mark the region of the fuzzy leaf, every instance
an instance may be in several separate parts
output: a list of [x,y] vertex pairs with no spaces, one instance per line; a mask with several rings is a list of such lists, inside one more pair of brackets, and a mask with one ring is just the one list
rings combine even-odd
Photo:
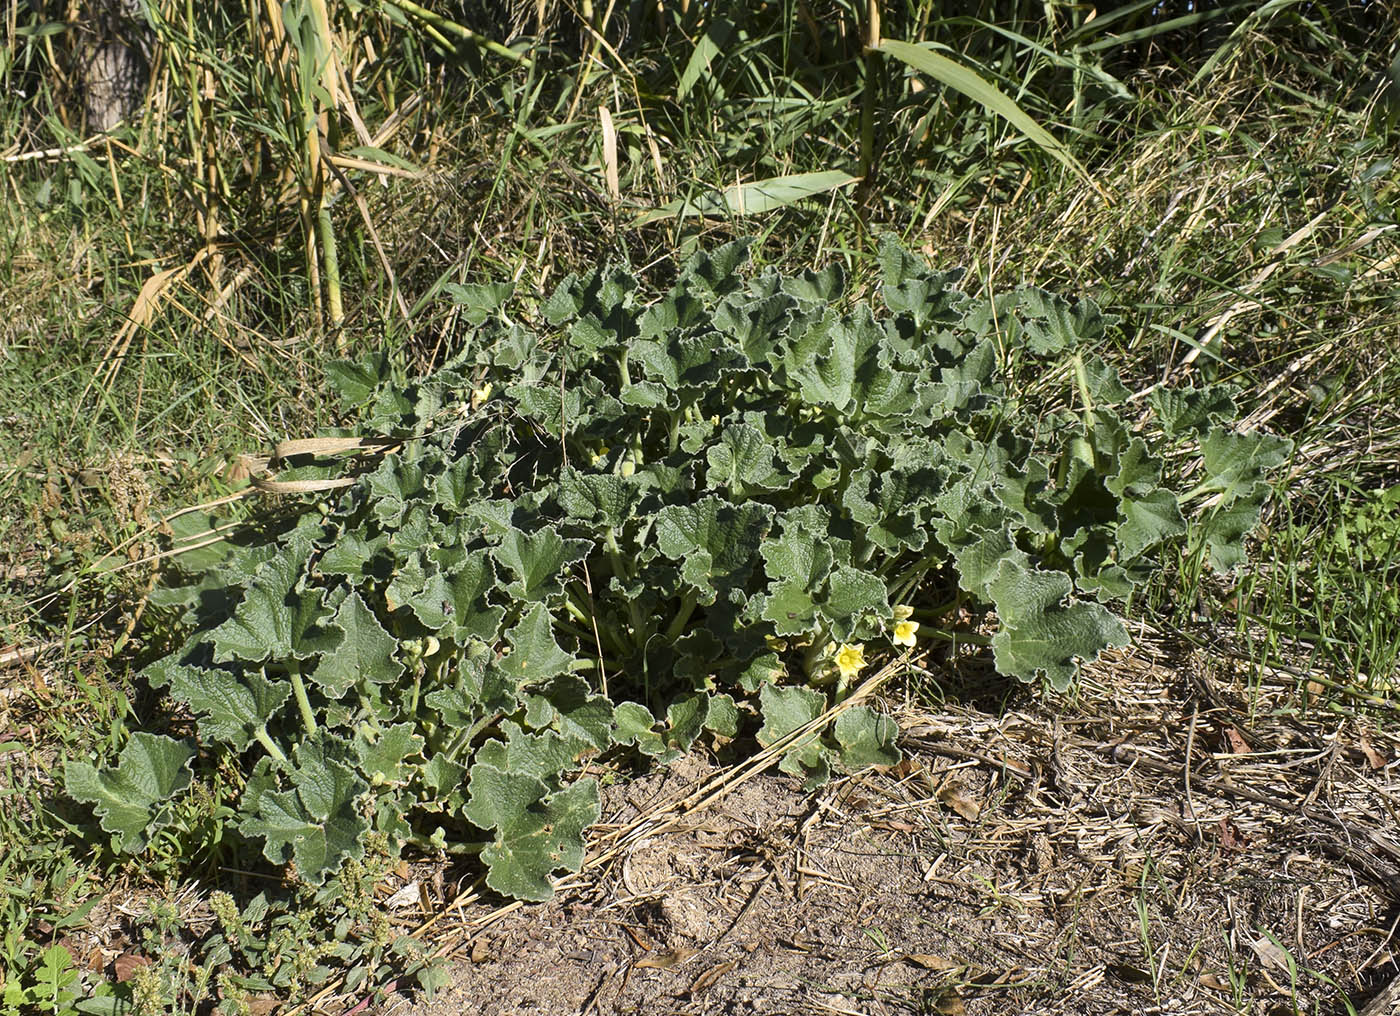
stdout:
[[295,591],[295,586],[301,574],[309,548],[301,546],[288,550],[259,567],[245,596],[230,618],[213,631],[215,661],[221,663],[237,659],[252,663],[292,658],[303,659],[333,649],[340,636],[321,622],[332,613],[322,605],[320,590]]
[[841,748],[840,763],[853,770],[871,766],[885,766],[897,764],[902,755],[895,743],[899,726],[888,716],[865,706],[853,706],[838,716],[834,726],[834,734]]
[[1192,433],[1204,436],[1213,422],[1233,419],[1239,414],[1234,398],[1239,389],[1231,385],[1213,385],[1202,389],[1191,387],[1180,389],[1156,389],[1148,397],[1148,402],[1167,436],[1177,437]]
[[640,492],[635,481],[615,474],[586,474],[574,469],[566,469],[561,479],[559,496],[561,505],[571,518],[612,528],[620,527],[632,514],[640,498]]
[[1257,432],[1233,433],[1218,428],[1211,431],[1202,442],[1202,454],[1211,489],[1220,491],[1224,505],[1240,497],[1248,499],[1263,498],[1255,488],[1264,483],[1266,474],[1286,462],[1293,445],[1288,440]]
[[585,557],[591,545],[587,540],[565,540],[551,527],[528,535],[515,528],[508,532],[493,552],[495,559],[515,576],[515,581],[506,584],[505,589],[513,598],[531,601],[542,601],[562,595],[562,572]]
[[505,609],[488,604],[488,594],[496,585],[496,578],[489,553],[484,549],[467,553],[456,566],[448,580],[448,593],[450,601],[451,632],[458,642],[474,639],[483,643],[490,643],[496,640]]
[[1066,599],[1072,588],[1070,578],[1061,572],[1032,571],[1018,560],[1002,560],[988,589],[1002,627],[992,640],[997,671],[1029,683],[1042,673],[1056,690],[1066,690],[1077,671],[1077,660],[1093,661],[1105,647],[1127,645],[1127,634],[1121,623],[1100,604]]
[[580,739],[599,751],[610,745],[613,719],[613,708],[607,697],[591,694],[586,682],[574,675],[560,675],[525,700],[530,710],[530,722],[536,726],[551,724],[566,738]]
[[1157,488],[1138,496],[1126,499],[1120,504],[1121,519],[1115,530],[1120,549],[1120,557],[1124,562],[1137,557],[1150,547],[1187,532],[1186,523],[1180,511],[1176,496],[1164,488]]
[[65,763],[65,790],[75,800],[92,804],[104,830],[118,836],[120,849],[133,854],[144,850],[154,833],[172,822],[175,798],[190,782],[189,763],[196,753],[188,743],[144,732],[133,733],[121,752],[115,769],[100,772],[88,763],[70,762]]
[[683,561],[683,578],[702,592],[701,602],[713,604],[717,592],[742,585],[753,568],[755,554],[771,523],[773,512],[768,506],[753,502],[735,505],[716,497],[707,497],[690,506],[668,506],[658,513],[655,528],[658,545],[667,558]]
[[577,768],[581,755],[591,749],[589,744],[577,738],[563,735],[554,730],[527,732],[518,724],[508,719],[500,723],[507,740],[489,740],[480,747],[475,757],[476,764],[486,764],[506,772],[527,774],[548,782],[552,781],[562,773]]
[[357,736],[355,747],[361,769],[370,779],[371,785],[400,784],[408,780],[412,767],[403,765],[405,760],[422,752],[425,743],[423,738],[414,733],[414,725],[406,722],[386,727],[373,742]]
[[765,435],[754,427],[743,425],[732,425],[721,430],[718,444],[711,445],[707,454],[709,468],[706,478],[708,487],[717,491],[723,490],[733,501],[786,487],[790,483],[774,465],[774,448]]
[[503,771],[487,764],[476,764],[470,771],[470,797],[463,812],[469,821],[483,829],[496,831],[494,842],[483,851],[482,858],[488,866],[487,884],[497,891],[517,899],[544,901],[553,895],[552,873],[560,868],[576,872],[583,861],[583,832],[598,819],[600,809],[596,782],[590,779],[581,780],[564,790],[551,794],[546,784],[534,776]]
[[763,616],[774,624],[776,634],[781,635],[806,633],[814,628],[817,614],[816,599],[820,594],[834,561],[830,547],[811,533],[798,527],[786,527],[780,540],[766,540],[760,548],[770,580]]
[[376,684],[390,684],[403,674],[404,666],[395,656],[397,642],[385,629],[357,592],[352,592],[340,605],[335,616],[335,624],[343,633],[343,638],[335,650],[324,655],[309,677],[329,698],[340,699],[361,679]]
[[[760,702],[764,723],[757,735],[758,744],[766,747],[815,719],[823,713],[826,707],[825,697],[815,689],[798,686],[779,688],[765,684],[760,690]],[[783,756],[779,766],[782,771],[800,775],[804,769],[823,771],[826,765],[825,752],[815,732],[805,740],[788,749]]]
[[247,670],[238,678],[226,671],[180,666],[170,673],[171,697],[187,704],[199,717],[199,732],[206,743],[225,743],[237,752],[245,751],[255,737],[277,713],[291,694],[291,685],[287,680],[271,681],[260,670]]
[[338,869],[345,859],[363,857],[364,839],[371,826],[358,807],[359,799],[370,788],[348,766],[303,744],[298,746],[290,791],[270,791],[257,797],[257,813],[244,819],[239,828],[245,835],[265,838],[264,855],[275,864],[293,860],[300,879],[317,886]]
[[542,682],[567,671],[574,658],[559,647],[553,633],[549,610],[542,604],[536,603],[506,635],[513,652],[503,660],[503,666],[519,684],[530,684]]

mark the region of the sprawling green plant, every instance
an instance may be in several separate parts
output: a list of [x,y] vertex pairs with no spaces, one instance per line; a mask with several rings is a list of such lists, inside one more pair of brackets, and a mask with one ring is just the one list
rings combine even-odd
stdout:
[[[1065,689],[1079,664],[1127,637],[1109,608],[1184,546],[1232,570],[1289,442],[1228,427],[1237,412],[1228,387],[1155,391],[1136,401],[1090,347],[1109,324],[1092,301],[1070,303],[1034,288],[974,299],[890,240],[882,248],[884,315],[847,299],[839,267],[785,278],[773,271],[741,274],[748,246],[741,241],[691,259],[668,294],[648,304],[631,274],[614,267],[567,279],[531,313],[539,328],[507,313],[509,286],[455,287],[474,332],[449,366],[405,388],[385,381],[385,358],[331,364],[330,380],[370,434],[401,439],[401,448],[263,543],[200,550],[224,559],[196,582],[164,593],[194,634],[144,673],[198,717],[198,743],[137,733],[111,772],[70,763],[68,792],[90,802],[124,849],[138,850],[163,823],[197,756],[234,757],[248,775],[237,804],[239,830],[314,885],[363,852],[368,836],[480,850],[491,887],[518,898],[547,898],[553,872],[581,864],[584,830],[599,814],[595,781],[570,779],[588,759],[619,744],[662,759],[684,750],[705,730],[732,739],[756,706],[764,745],[816,718],[874,658],[926,638],[953,638],[962,605],[996,621],[992,638],[965,627],[957,637],[987,643],[1001,673]],[[794,745],[781,766],[820,781],[832,764],[894,762],[893,723],[870,708],[853,707],[820,738]],[[302,476],[325,476],[332,467],[307,465]]]

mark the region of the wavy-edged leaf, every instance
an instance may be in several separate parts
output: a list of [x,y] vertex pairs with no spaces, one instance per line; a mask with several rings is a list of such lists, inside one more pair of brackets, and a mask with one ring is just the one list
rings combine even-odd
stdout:
[[869,766],[889,766],[900,762],[901,753],[895,742],[898,735],[898,726],[891,717],[865,706],[853,706],[839,715],[834,725],[834,735],[840,747],[839,761],[842,765],[851,769],[860,769]]
[[186,742],[155,734],[139,732],[133,734],[120,753],[115,770],[99,771],[89,764],[69,761],[65,765],[65,790],[75,800],[92,804],[103,829],[117,837],[120,849],[133,854],[144,850],[153,834],[172,821],[176,796],[190,783],[189,761],[196,755],[194,749]]
[[410,777],[414,767],[406,764],[406,760],[421,753],[425,745],[424,739],[414,732],[414,724],[406,722],[387,726],[375,734],[372,740],[358,735],[354,744],[361,770],[369,779],[372,786],[404,784]]
[[[760,704],[764,722],[756,737],[759,744],[766,747],[814,720],[826,710],[826,697],[815,689],[798,686],[782,688],[764,684],[760,689]],[[782,771],[797,775],[809,772],[824,774],[829,772],[827,752],[814,732],[811,736],[786,751],[779,765]]]
[[181,665],[170,672],[170,690],[173,698],[186,704],[197,714],[200,736],[208,743],[225,743],[238,753],[244,751],[279,711],[292,693],[288,680],[271,680],[259,670],[249,669],[238,677],[226,671]]
[[1078,661],[1093,661],[1104,648],[1127,645],[1128,636],[1120,621],[1099,604],[1070,599],[1071,579],[1062,572],[1034,571],[1018,560],[1007,559],[1000,562],[996,576],[988,586],[1001,626],[992,643],[998,672],[1028,682],[1043,674],[1055,690],[1066,690],[1077,672]]
[[1228,504],[1236,498],[1254,499],[1263,496],[1255,489],[1264,482],[1267,474],[1287,461],[1293,446],[1291,441],[1268,434],[1257,432],[1232,433],[1216,427],[1202,441],[1202,454],[1208,479],[1208,489],[1220,491],[1223,503]]
[[359,800],[370,788],[349,766],[305,742],[297,747],[291,790],[263,792],[257,799],[257,811],[239,823],[244,835],[265,838],[264,854],[273,863],[295,862],[298,876],[309,884],[320,885],[348,859],[364,857],[364,840],[371,826],[359,807]]
[[717,497],[706,497],[689,506],[667,506],[657,514],[655,528],[658,546],[667,557],[683,562],[682,573],[686,581],[702,593],[702,603],[713,603],[718,592],[742,586],[753,569],[755,554],[771,524],[773,511],[768,505],[752,502],[735,505]]
[[486,883],[497,891],[520,900],[545,901],[553,896],[552,872],[559,870],[577,871],[583,860],[583,832],[598,819],[600,811],[597,784],[593,779],[580,780],[567,788],[553,794],[542,780],[527,774],[503,771],[481,762],[470,769],[470,797],[463,812],[469,821],[483,829],[495,831],[495,840],[481,855],[488,867]]
[[335,615],[335,625],[344,634],[337,648],[323,656],[309,677],[329,698],[337,699],[343,696],[361,680],[376,684],[388,684],[397,680],[404,672],[404,665],[396,657],[397,642],[385,629],[357,592],[352,592],[340,605]]
[[546,601],[563,594],[563,570],[584,559],[592,544],[588,540],[564,539],[554,528],[544,528],[529,535],[517,529],[509,530],[492,553],[497,563],[503,565],[515,579],[505,584],[505,591],[514,598],[527,601]]
[[1187,532],[1187,525],[1181,513],[1176,496],[1166,488],[1158,488],[1124,500],[1120,504],[1121,519],[1115,530],[1121,559],[1128,562],[1150,548]]
[[530,684],[542,682],[567,671],[575,658],[562,650],[554,637],[549,609],[537,602],[506,635],[512,650],[501,664],[518,684]]

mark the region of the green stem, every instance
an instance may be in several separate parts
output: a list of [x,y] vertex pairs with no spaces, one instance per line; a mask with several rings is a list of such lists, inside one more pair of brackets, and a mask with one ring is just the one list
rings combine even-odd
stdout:
[[289,660],[286,664],[286,668],[291,681],[293,691],[305,727],[308,734],[313,734],[318,730],[318,725],[308,697],[305,685],[301,677],[299,663],[294,660]]
[[681,609],[667,628],[666,637],[668,641],[673,642],[684,632],[686,626],[698,603],[698,594],[694,591],[688,591],[683,598]]
[[254,738],[267,752],[273,758],[280,763],[287,763],[288,759],[285,753],[271,739],[267,732],[264,724],[259,724],[254,731]]
[[498,716],[493,714],[482,718],[459,733],[450,743],[445,753],[449,761],[455,762],[460,754],[485,727],[497,720]]

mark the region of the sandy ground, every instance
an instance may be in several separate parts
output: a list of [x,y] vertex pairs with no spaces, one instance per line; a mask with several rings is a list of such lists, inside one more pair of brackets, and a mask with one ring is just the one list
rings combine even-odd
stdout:
[[[1304,724],[1284,709],[1248,716],[1240,683],[1192,659],[1142,651],[1097,667],[1073,706],[1056,714],[1027,693],[991,686],[942,711],[899,709],[906,760],[897,767],[844,776],[814,794],[775,770],[758,776],[576,877],[549,904],[500,912],[489,899],[458,908],[429,935],[450,962],[453,985],[430,1001],[392,997],[360,1009],[405,1014],[718,1014],[1303,1013],[1393,1016],[1400,1011],[1388,988],[1400,981],[1400,737],[1348,716]],[[660,772],[608,788],[600,836],[665,809],[726,767],[698,752]],[[328,998],[321,1005],[341,1012],[355,1000]]]

